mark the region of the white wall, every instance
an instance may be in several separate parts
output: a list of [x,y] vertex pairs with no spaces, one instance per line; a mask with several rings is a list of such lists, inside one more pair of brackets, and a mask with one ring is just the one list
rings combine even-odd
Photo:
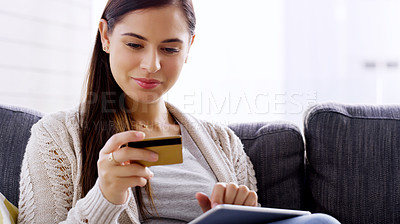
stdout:
[[29,0],[9,1],[1,0],[0,19],[2,23],[0,34],[0,103],[23,106],[46,112],[51,112],[75,106],[79,101],[83,78],[86,72],[91,44],[90,30],[91,26],[91,2],[83,0]]
[[[201,118],[224,123],[254,121],[289,120],[302,127],[302,116],[308,106],[318,102],[333,101],[345,103],[384,104],[398,104],[400,100],[400,73],[399,69],[400,55],[400,6],[399,0],[284,0],[250,0],[246,1],[232,0],[193,0],[198,20],[195,42],[191,50],[189,61],[184,68],[179,81],[165,98],[184,110]],[[22,0],[17,2],[1,0],[0,18],[3,23],[0,35],[0,103],[25,106],[47,112],[51,112],[75,106],[78,102],[83,79],[86,74],[87,66],[99,19],[107,0]]]
[[263,1],[259,0],[249,0],[245,2],[240,0],[194,0],[194,6],[196,11],[197,21],[196,38],[191,50],[188,62],[185,66],[178,82],[168,95],[167,99],[186,111],[204,119],[226,123],[245,121],[251,121],[274,120],[283,118],[279,108],[275,108],[280,101],[278,94],[282,94],[283,66],[283,6],[283,2],[278,0]]
[[[285,7],[285,89],[302,93],[315,93],[318,102],[332,101],[351,104],[400,104],[400,72],[399,68],[400,58],[400,11],[400,1],[394,0],[323,0],[286,0]],[[302,117],[288,114],[285,119],[301,124]]]

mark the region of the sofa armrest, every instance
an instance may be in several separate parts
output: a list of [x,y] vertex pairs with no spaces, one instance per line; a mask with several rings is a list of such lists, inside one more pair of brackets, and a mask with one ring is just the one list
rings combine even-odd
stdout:
[[333,216],[343,223],[400,223],[400,106],[384,106],[348,105],[333,103],[315,105],[308,110],[305,119],[305,134],[308,165],[307,166],[307,187],[309,193],[310,211],[315,212],[322,212]]
[[27,143],[31,133],[30,132],[32,125],[40,119],[42,115],[41,113],[31,110],[19,107],[0,105],[0,180],[0,191],[14,205],[18,206],[19,188],[20,173],[22,161]]

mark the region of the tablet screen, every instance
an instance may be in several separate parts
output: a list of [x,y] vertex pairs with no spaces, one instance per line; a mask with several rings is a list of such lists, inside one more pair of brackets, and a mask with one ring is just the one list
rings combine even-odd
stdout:
[[222,204],[224,205],[219,205],[208,211],[192,221],[188,224],[215,224],[219,223],[240,224],[255,224],[272,222],[286,219],[295,217],[301,215],[307,215],[312,213],[305,211],[283,209],[256,207]]

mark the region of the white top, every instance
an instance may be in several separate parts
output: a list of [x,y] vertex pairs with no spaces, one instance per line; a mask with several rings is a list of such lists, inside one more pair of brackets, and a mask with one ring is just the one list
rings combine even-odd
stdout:
[[[217,181],[216,177],[201,153],[199,149],[183,125],[180,124],[182,139],[183,153],[183,163],[171,165],[150,167],[150,170],[154,173],[154,177],[151,179],[151,183],[155,205],[159,216],[157,217],[155,212],[153,212],[154,217],[147,219],[143,223],[155,223],[159,224],[168,223],[187,223],[199,216],[203,213],[195,197],[195,192],[203,192],[210,196],[213,188]],[[151,208],[147,197],[144,198],[147,208]],[[143,195],[147,195],[145,190],[142,190]]]

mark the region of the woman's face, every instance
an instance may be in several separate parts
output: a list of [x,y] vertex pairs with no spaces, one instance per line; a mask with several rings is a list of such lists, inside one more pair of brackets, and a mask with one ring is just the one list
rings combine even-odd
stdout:
[[158,101],[175,83],[187,58],[192,39],[188,31],[187,22],[180,8],[173,6],[167,6],[167,7],[138,10],[128,14],[119,22],[115,26],[111,34],[104,32],[107,27],[105,20],[100,21],[100,29],[103,46],[109,47],[108,51],[110,58],[110,65],[113,76],[117,83],[128,97],[128,102],[142,103],[149,104]]

